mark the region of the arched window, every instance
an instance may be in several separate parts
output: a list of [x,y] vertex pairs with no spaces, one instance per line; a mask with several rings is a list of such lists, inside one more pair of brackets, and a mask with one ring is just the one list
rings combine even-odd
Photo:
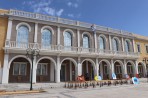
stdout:
[[71,33],[66,31],[64,34],[64,46],[71,47],[72,45],[72,37]]
[[27,46],[28,42],[28,38],[29,30],[27,26],[24,25],[20,26],[17,30],[17,43],[18,47],[25,46]]
[[52,39],[51,35],[51,31],[47,29],[44,29],[42,32],[42,47],[45,48],[49,48],[51,45],[51,37]]
[[101,50],[105,49],[105,40],[101,35],[99,38],[99,49],[103,49]]
[[113,45],[114,51],[119,51],[119,44],[118,40],[114,38],[113,41]]
[[126,52],[130,52],[130,44],[128,40],[125,41],[125,46]]
[[84,34],[83,37],[83,48],[89,48],[90,47],[89,44],[89,39],[88,35]]

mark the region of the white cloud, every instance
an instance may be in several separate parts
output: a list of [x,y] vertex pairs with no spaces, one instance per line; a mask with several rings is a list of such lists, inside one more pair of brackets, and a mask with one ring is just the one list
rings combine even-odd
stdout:
[[73,18],[80,18],[81,16],[81,14],[80,13],[75,15],[71,13],[67,14],[68,17]]
[[74,18],[74,14],[68,14],[69,17]]
[[64,9],[58,9],[60,10],[51,7],[51,4],[53,0],[39,0],[41,1],[37,0],[35,1],[25,1],[21,4],[25,5],[23,6],[28,5],[33,11],[34,12],[45,14],[56,16],[57,14],[57,16],[61,16],[64,11]]
[[60,9],[60,10],[56,12],[57,16],[61,16],[64,10],[65,9]]
[[71,7],[78,8],[78,4],[76,3],[69,2],[68,1],[67,6]]

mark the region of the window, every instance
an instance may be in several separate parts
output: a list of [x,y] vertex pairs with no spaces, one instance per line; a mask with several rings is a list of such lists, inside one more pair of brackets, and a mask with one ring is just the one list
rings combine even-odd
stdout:
[[103,37],[101,35],[99,38],[99,48],[103,50],[104,48],[105,50],[105,41]]
[[139,73],[143,73],[143,66],[141,65],[138,66],[138,71]]
[[89,39],[88,35],[85,34],[83,37],[83,48],[89,48]]
[[37,75],[47,75],[47,63],[39,63],[37,67]]
[[130,44],[128,40],[125,41],[125,46],[126,52],[130,52]]
[[13,75],[26,75],[27,67],[27,63],[18,62],[16,63],[15,61],[13,68]]
[[72,37],[70,32],[65,32],[64,35],[64,46],[66,46],[65,49],[67,50],[71,49],[72,43]]
[[104,65],[104,74],[108,74],[108,66],[106,65]]
[[120,65],[116,65],[115,70],[116,74],[121,74],[122,73],[121,66]]
[[51,31],[47,30],[49,29],[44,29],[42,32],[42,48],[50,48],[51,46]]
[[137,44],[137,52],[141,52],[140,44]]
[[18,47],[25,46],[27,46],[28,42],[28,37],[29,31],[28,27],[27,27],[23,25],[19,27],[17,31],[17,43]]
[[119,51],[119,47],[118,40],[114,38],[113,41],[113,45],[114,51]]
[[146,53],[148,53],[148,44],[146,47]]
[[133,73],[133,69],[132,65],[128,65],[127,67],[127,71],[130,75],[131,74]]

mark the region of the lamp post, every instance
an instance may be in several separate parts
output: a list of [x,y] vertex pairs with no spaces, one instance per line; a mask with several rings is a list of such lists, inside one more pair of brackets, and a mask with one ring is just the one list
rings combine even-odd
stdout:
[[33,90],[32,86],[33,74],[33,65],[34,57],[39,57],[39,54],[40,50],[39,49],[35,49],[30,48],[26,49],[27,54],[26,52],[26,57],[29,57],[30,56],[32,62],[31,75],[30,75],[31,77],[30,80],[31,78],[30,83],[30,90]]
[[146,65],[146,69],[147,73],[146,71],[147,83],[148,81],[148,58],[143,58],[143,61]]

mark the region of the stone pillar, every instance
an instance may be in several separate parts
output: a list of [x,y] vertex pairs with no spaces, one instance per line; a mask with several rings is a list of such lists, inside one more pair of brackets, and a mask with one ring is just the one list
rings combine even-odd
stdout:
[[88,73],[88,61],[86,61],[86,73]]
[[56,70],[55,82],[58,83],[60,82],[60,71],[61,67],[60,62],[60,58],[61,57],[57,56],[57,64],[56,68],[55,72]]
[[34,39],[34,43],[37,43],[37,39],[38,27],[38,23],[35,23],[35,30]]
[[72,62],[70,60],[70,70],[69,68],[70,72],[70,81],[72,81]]
[[132,42],[133,40],[133,52],[136,52],[135,40],[133,38]]
[[32,82],[35,83],[36,83],[36,72],[37,68],[36,61],[36,57],[34,57],[33,66],[33,74],[32,79],[33,77]]
[[8,83],[9,73],[9,63],[8,58],[9,60],[9,56],[6,52],[4,56],[4,61],[2,73],[2,79],[1,83],[3,84],[6,83],[7,84]]
[[54,75],[55,71],[54,73],[55,70],[55,67],[53,62],[51,62],[50,65],[50,81],[54,82],[54,78],[55,74]]
[[81,61],[79,56],[78,59],[78,66],[77,71],[77,75],[80,76],[82,75],[82,66]]
[[95,48],[95,52],[97,52],[97,42],[96,31],[94,31],[94,36]]
[[113,50],[112,47],[112,42],[111,35],[109,35],[109,45],[111,52]]
[[80,32],[77,28],[77,35],[78,43],[78,47],[80,47]]
[[58,25],[57,30],[57,45],[60,45],[60,27]]
[[9,18],[8,23],[7,33],[6,40],[10,40],[12,27],[12,19]]
[[98,63],[98,58],[96,58],[96,67],[95,72],[95,76],[99,76],[99,63],[98,65],[99,61]]
[[[124,61],[124,74],[127,74],[127,64],[125,58]],[[125,77],[125,76],[124,75],[124,77]]]
[[122,40],[122,51],[125,51],[125,47],[123,46],[125,46],[124,41],[122,36],[121,42]]
[[135,74],[139,74],[138,69],[138,61],[136,59],[135,64],[135,72],[134,70]]
[[111,73],[110,71],[111,75],[110,76],[112,80],[112,74],[115,73],[114,68],[114,63],[112,58],[111,60]]

